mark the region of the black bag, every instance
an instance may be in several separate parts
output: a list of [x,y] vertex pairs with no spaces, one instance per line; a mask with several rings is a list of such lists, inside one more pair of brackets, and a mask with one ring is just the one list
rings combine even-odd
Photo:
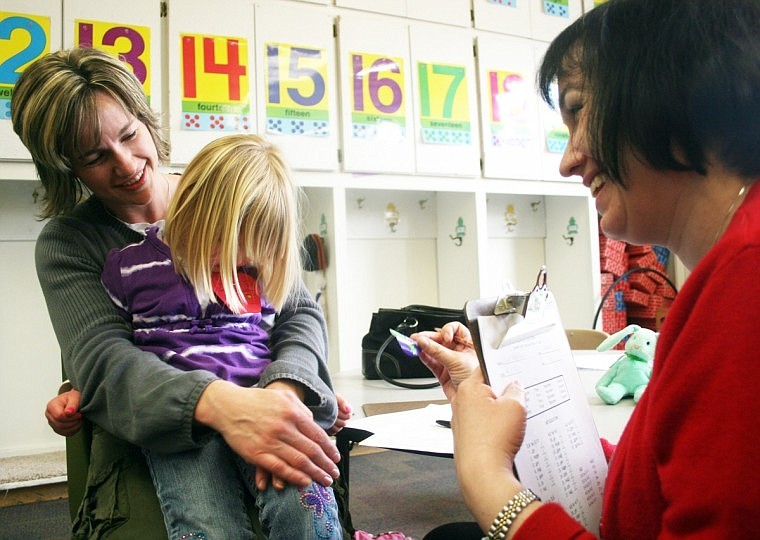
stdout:
[[419,378],[429,378],[433,375],[420,359],[406,355],[401,349],[396,340],[390,333],[391,328],[405,335],[410,335],[417,332],[433,330],[453,321],[465,322],[463,310],[421,305],[410,305],[400,309],[388,309],[382,308],[372,315],[369,331],[362,339],[362,372],[364,377],[371,380],[382,379],[394,385],[406,388],[435,388],[439,383],[414,384],[402,382],[394,379]]

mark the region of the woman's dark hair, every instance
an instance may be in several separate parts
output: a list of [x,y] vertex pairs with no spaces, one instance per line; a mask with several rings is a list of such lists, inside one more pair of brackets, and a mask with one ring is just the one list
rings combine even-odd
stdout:
[[733,171],[748,178],[760,176],[760,10],[759,0],[609,0],[578,19],[555,39],[548,49],[538,72],[538,87],[542,98],[552,107],[551,86],[560,77],[577,75],[586,90],[584,94],[591,154],[616,182],[622,183],[626,169],[623,151],[629,148],[637,158],[660,170],[693,170],[704,175],[711,158]]

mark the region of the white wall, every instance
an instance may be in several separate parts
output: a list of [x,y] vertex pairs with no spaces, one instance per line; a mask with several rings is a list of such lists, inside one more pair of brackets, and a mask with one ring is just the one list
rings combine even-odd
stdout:
[[30,454],[59,450],[64,447],[64,439],[53,432],[48,426],[44,416],[45,404],[58,389],[61,379],[60,355],[37,279],[34,264],[34,240],[41,224],[33,218],[37,211],[33,198],[35,183],[26,181],[0,181],[0,299],[0,414],[0,457]]

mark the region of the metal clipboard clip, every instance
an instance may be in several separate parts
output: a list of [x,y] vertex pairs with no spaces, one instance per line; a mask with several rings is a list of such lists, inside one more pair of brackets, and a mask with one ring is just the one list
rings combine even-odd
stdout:
[[515,313],[520,315],[525,316],[529,306],[532,295],[548,291],[546,266],[542,265],[539,269],[534,287],[529,293],[513,293],[507,294],[498,298],[493,311],[493,315],[502,315]]
[[542,317],[548,295],[547,272],[544,264],[539,269],[536,280],[535,286],[529,294],[529,296],[525,312],[523,314],[528,320]]
[[[464,309],[466,322],[472,336],[472,341],[486,381],[490,384],[490,378],[485,364],[484,350],[500,349],[513,341],[536,336],[552,328],[555,323],[544,316],[546,301],[550,295],[546,277],[546,265],[539,268],[534,288],[527,293],[513,291],[503,296],[477,299],[466,302]],[[510,329],[519,324],[520,328],[510,334]],[[481,321],[487,329],[481,334]]]
[[534,287],[529,293],[507,294],[497,299],[493,312],[494,316],[502,316],[504,327],[494,344],[496,348],[500,348],[507,342],[510,329],[521,322],[528,321],[534,321],[541,318],[545,304],[548,291],[546,266],[542,265],[539,269]]

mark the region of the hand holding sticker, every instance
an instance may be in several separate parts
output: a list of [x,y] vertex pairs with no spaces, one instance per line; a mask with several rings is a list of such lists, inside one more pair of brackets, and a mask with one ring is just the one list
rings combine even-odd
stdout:
[[405,354],[409,356],[416,357],[419,355],[419,349],[415,341],[407,336],[400,333],[390,328],[390,333],[395,337],[402,351]]

